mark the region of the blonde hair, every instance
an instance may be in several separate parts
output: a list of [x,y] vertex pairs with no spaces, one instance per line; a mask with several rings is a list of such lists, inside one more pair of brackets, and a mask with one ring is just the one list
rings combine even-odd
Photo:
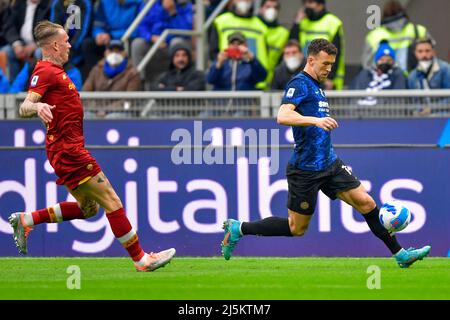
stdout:
[[34,38],[38,46],[41,47],[46,44],[47,44],[49,40],[53,37],[58,34],[58,30],[60,29],[64,30],[64,29],[61,25],[54,23],[51,22],[47,20],[42,20],[44,21],[41,21],[35,26],[34,31]]

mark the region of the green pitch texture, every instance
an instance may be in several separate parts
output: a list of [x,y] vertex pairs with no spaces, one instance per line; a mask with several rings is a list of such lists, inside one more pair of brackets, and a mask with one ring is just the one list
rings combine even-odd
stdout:
[[[0,258],[0,299],[146,299],[179,300],[189,299],[224,300],[259,299],[265,300],[340,299],[450,299],[450,258],[427,258],[417,262],[408,269],[400,269],[392,258],[256,258],[233,257],[229,262],[218,257],[210,258],[196,258],[176,257],[171,263],[163,268],[151,273],[139,273],[135,271],[129,259],[123,258]],[[68,290],[67,285],[68,278],[72,276],[66,272],[70,265],[79,266],[81,273],[81,289]],[[379,266],[381,274],[380,289],[367,289],[368,278],[375,274],[368,272],[368,266]],[[373,284],[377,283],[369,280]]]

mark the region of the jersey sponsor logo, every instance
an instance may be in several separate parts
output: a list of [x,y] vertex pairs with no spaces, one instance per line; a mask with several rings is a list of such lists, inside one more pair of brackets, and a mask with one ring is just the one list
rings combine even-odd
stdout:
[[38,82],[39,76],[35,75],[35,77],[34,75],[31,81],[31,85],[32,87],[36,86],[37,82]]
[[295,90],[295,88],[289,88],[286,94],[287,99],[288,98],[292,98],[294,94]]
[[327,113],[328,115],[329,111],[329,105],[327,101],[319,101],[318,105],[319,107],[318,111],[321,112]]

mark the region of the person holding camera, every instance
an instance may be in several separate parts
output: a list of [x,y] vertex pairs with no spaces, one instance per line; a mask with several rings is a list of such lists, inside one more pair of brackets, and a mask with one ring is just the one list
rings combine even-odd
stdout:
[[216,60],[211,65],[207,78],[207,82],[213,86],[213,90],[229,90],[233,91],[240,90],[256,90],[256,84],[265,79],[268,73],[261,63],[248,48],[246,39],[241,32],[233,32],[228,38],[228,47],[219,53]]

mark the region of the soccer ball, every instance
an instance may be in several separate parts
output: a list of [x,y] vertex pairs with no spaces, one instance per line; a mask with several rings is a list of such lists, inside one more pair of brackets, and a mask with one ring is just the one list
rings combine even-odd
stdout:
[[379,214],[379,218],[381,223],[390,233],[394,233],[402,230],[406,228],[410,222],[411,218],[411,213],[409,209],[400,201],[396,200],[392,200],[385,203],[380,209]]

